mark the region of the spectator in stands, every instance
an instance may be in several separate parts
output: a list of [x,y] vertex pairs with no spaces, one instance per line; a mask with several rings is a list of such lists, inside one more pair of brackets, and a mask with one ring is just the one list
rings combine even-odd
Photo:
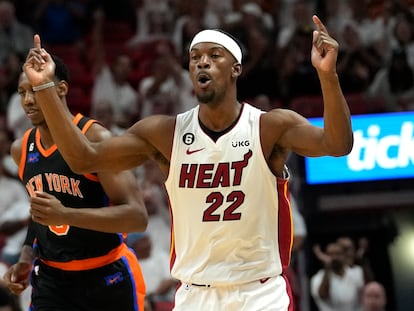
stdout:
[[22,64],[23,66],[25,56],[23,54],[19,54],[17,51],[11,50],[6,56],[2,65],[2,70],[4,70],[6,77],[6,83],[5,85],[6,93],[9,99],[16,92],[18,81],[21,72]]
[[13,133],[14,137],[21,137],[23,134],[31,125],[21,106],[20,101],[20,97],[17,91],[18,81],[20,75],[24,57],[16,52],[9,52],[7,59],[7,67],[6,71],[8,76],[8,81],[7,89],[10,96],[7,104],[6,113],[7,129]]
[[4,166],[4,159],[9,155],[10,145],[10,140],[8,134],[5,130],[0,130],[0,199],[0,236],[5,245],[0,249],[0,260],[7,263],[9,265],[13,263],[20,254],[21,244],[24,240],[26,236],[24,228],[26,228],[29,210],[27,193],[25,188],[18,180],[13,177],[9,176]]
[[285,48],[292,40],[294,35],[298,29],[313,29],[313,25],[311,24],[311,20],[312,12],[314,11],[313,7],[314,3],[310,1],[304,0],[294,0],[289,2],[289,6],[285,10],[285,15],[282,19],[282,25],[278,32],[276,44],[281,49]]
[[120,49],[119,53],[116,54],[112,60],[108,57],[104,40],[104,24],[105,16],[103,12],[98,10],[94,16],[95,20],[91,35],[93,40],[90,47],[91,53],[91,65],[94,78],[94,82],[92,88],[92,96],[91,111],[97,110],[96,106],[105,101],[111,104],[114,116],[114,121],[116,125],[122,128],[127,128],[130,124],[131,120],[135,120],[138,112],[138,94],[131,84],[129,78],[133,68],[130,56]]
[[360,309],[360,295],[364,284],[364,280],[362,274],[358,275],[352,272],[346,264],[343,248],[340,244],[335,242],[327,244],[324,254],[317,245],[314,248],[314,252],[317,258],[321,261],[324,267],[311,277],[311,294],[319,311],[354,311]]
[[195,1],[191,2],[187,1],[183,1],[180,5],[181,10],[178,12],[179,14],[175,23],[172,35],[172,39],[175,45],[181,64],[183,68],[188,68],[188,48],[191,41],[194,35],[206,27],[204,20],[207,5],[207,1]]
[[351,17],[351,10],[349,5],[349,1],[335,0],[326,0],[324,1],[319,1],[320,4],[325,13],[326,24],[332,36],[336,38],[339,42],[343,42],[342,36],[345,25],[350,21]]
[[9,0],[0,0],[0,64],[4,62],[6,57],[11,52],[16,52],[25,55],[31,47],[31,43],[33,36],[33,32],[30,26],[24,24],[17,20],[15,13],[15,8],[13,2]]
[[[7,128],[6,124],[1,124],[0,127],[0,168],[2,169],[3,175],[4,175],[8,177],[16,177],[17,179],[17,173],[16,175],[17,170],[16,166],[10,154],[10,150],[11,142],[12,142],[14,138],[12,135],[12,133],[7,130]],[[13,163],[13,166],[10,165],[10,163]],[[11,160],[12,162],[9,161]],[[1,211],[1,206],[0,209]]]
[[130,125],[131,121],[135,119],[138,111],[137,102],[138,104],[138,94],[128,81],[132,68],[131,59],[127,54],[119,54],[111,64],[103,64],[95,77],[92,93],[92,110],[104,99],[111,103],[114,114],[115,123],[122,128],[126,128]]
[[273,21],[267,13],[263,12],[261,8],[257,3],[248,2],[241,7],[239,19],[231,25],[226,25],[239,41],[245,49],[243,70],[238,82],[238,99],[248,101],[252,100],[257,96],[264,95],[268,96],[271,101],[276,99],[279,95],[277,84],[275,82],[277,75],[275,64],[275,47],[272,39],[274,32]]
[[365,47],[373,51],[377,55],[384,57],[383,52],[387,42],[387,34],[385,8],[385,1],[371,1],[352,0],[348,1],[351,12],[351,19],[356,26],[355,28],[361,41]]
[[193,93],[193,88],[188,71],[182,68],[171,46],[162,41],[156,45],[154,52],[158,55],[153,64],[153,69],[151,75],[142,79],[138,87],[138,91],[140,95],[140,117],[142,118],[154,114],[161,114],[174,115],[194,107],[197,103],[195,96]]
[[82,25],[88,17],[85,5],[82,1],[70,0],[51,0],[47,1],[40,1],[34,10],[35,31],[40,34],[45,44],[71,44],[75,43],[81,39],[82,31]]
[[175,290],[178,282],[171,277],[169,269],[169,253],[159,249],[155,250],[153,246],[154,241],[151,238],[147,233],[129,233],[126,242],[129,247],[133,249],[140,263],[146,286],[147,295],[151,297],[154,301],[168,301],[173,302]]
[[107,128],[115,135],[119,135],[124,132],[124,129],[120,127],[116,124],[114,120],[113,105],[106,99],[101,99],[93,108],[91,112],[91,116],[100,122]]
[[393,51],[400,50],[404,50],[407,56],[407,61],[411,68],[414,69],[414,13],[408,10],[403,13],[398,14],[395,18],[395,20],[391,27],[391,33],[389,37],[390,45],[390,53],[389,57],[392,58]]
[[349,21],[344,28],[342,36],[344,41],[338,55],[338,65],[337,67],[338,73],[341,78],[344,93],[356,93],[365,92],[370,84],[373,80],[376,73],[381,67],[383,60],[376,50],[369,46],[367,46],[361,37],[358,30],[358,25],[353,21]]
[[149,219],[146,232],[154,243],[154,250],[160,249],[163,252],[169,253],[170,247],[170,217],[165,189],[163,176],[159,168],[152,162],[148,161],[141,167],[136,169],[138,177],[138,182],[141,188]]
[[7,125],[7,129],[12,132],[14,137],[22,137],[24,133],[31,125],[30,120],[28,119],[21,106],[20,100],[20,96],[17,91],[10,97],[7,107],[7,113],[6,117]]
[[292,219],[294,230],[293,240],[293,244],[292,246],[293,252],[299,251],[303,247],[305,240],[307,236],[307,228],[305,220],[301,212],[296,199],[292,192],[291,194],[290,192],[291,205],[292,215]]
[[383,285],[377,282],[372,281],[366,284],[364,287],[362,295],[362,311],[386,311],[387,298],[385,289]]
[[342,236],[337,239],[337,243],[342,246],[344,252],[345,260],[346,265],[350,268],[350,270],[357,274],[362,275],[365,283],[373,280],[374,278],[373,272],[369,261],[367,257],[368,245],[369,241],[365,238],[360,238],[358,245],[358,249],[356,249],[354,241],[350,237],[346,236]]
[[[9,97],[6,86],[7,86],[7,76],[5,70],[4,71],[2,67],[0,67],[0,116],[2,116],[6,114]],[[4,124],[3,125],[4,120],[0,120],[2,122],[0,125],[3,126]]]
[[132,0],[119,0],[115,1],[111,0],[98,0],[100,1],[95,1],[96,7],[104,12],[105,19],[109,21],[119,21],[128,23],[129,25],[133,25],[135,17],[134,14],[134,3],[136,0],[130,1]]
[[286,103],[296,97],[311,95],[319,95],[320,83],[314,73],[314,69],[312,65],[311,60],[307,54],[308,48],[312,43],[311,40],[311,34],[314,29],[304,25],[304,28],[296,28],[290,40],[285,47],[279,50],[280,55],[278,58],[280,62],[277,63],[279,78],[274,84],[279,86],[282,101]]
[[5,236],[5,244],[0,251],[1,256],[0,260],[11,266],[17,262],[20,256],[20,252],[25,239],[30,216],[29,209],[29,205],[26,198],[23,200],[13,202],[4,213],[1,214],[0,223],[0,235]]
[[394,50],[389,64],[378,71],[366,92],[368,98],[384,98],[385,110],[389,111],[414,110],[414,70],[409,66],[406,52],[403,48]]
[[126,44],[130,47],[134,47],[139,48],[140,43],[161,39],[169,39],[171,36],[172,30],[174,26],[174,19],[175,15],[172,8],[167,1],[135,1],[136,28],[134,37],[128,40]]

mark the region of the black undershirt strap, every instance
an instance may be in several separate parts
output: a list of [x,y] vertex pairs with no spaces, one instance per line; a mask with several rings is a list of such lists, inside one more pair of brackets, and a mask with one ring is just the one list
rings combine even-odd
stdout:
[[223,135],[230,131],[237,123],[241,116],[244,105],[242,104],[238,117],[225,129],[221,131],[217,132],[218,131],[214,131],[208,128],[201,122],[200,118],[198,118],[199,124],[203,131],[215,142]]

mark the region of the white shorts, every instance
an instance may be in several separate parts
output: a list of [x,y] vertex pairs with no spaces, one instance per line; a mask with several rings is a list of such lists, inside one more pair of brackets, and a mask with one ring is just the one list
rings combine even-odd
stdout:
[[183,283],[178,289],[175,296],[175,306],[173,311],[245,311],[286,311],[293,310],[291,300],[290,290],[283,276],[278,276],[267,279],[264,279],[238,285],[211,287],[195,285]]

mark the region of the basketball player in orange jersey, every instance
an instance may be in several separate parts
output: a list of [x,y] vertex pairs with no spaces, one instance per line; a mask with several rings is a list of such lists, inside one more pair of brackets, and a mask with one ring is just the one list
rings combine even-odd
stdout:
[[318,17],[313,15],[314,29],[311,59],[320,80],[324,102],[324,126],[320,128],[311,125],[306,118],[290,110],[280,109],[264,112],[237,100],[236,82],[242,71],[242,49],[231,36],[218,30],[204,30],[195,35],[190,46],[189,72],[199,104],[195,108],[176,116],[155,115],[138,121],[122,135],[100,142],[90,142],[71,121],[60,104],[54,78],[55,66],[51,57],[41,46],[40,36],[35,35],[34,44],[24,64],[24,70],[32,85],[36,86],[35,98],[40,103],[53,136],[66,161],[79,173],[104,170],[108,171],[132,168],[148,160],[154,160],[166,176],[165,184],[170,205],[172,225],[171,248],[171,274],[181,282],[175,296],[175,311],[259,310],[286,311],[292,308],[289,286],[282,272],[289,263],[292,240],[292,232],[288,193],[288,174],[285,163],[289,153],[294,152],[304,156],[344,156],[352,150],[353,138],[349,109],[342,93],[336,69],[338,43],[331,37]]
[[[27,286],[30,278],[32,289],[30,310],[37,311],[59,310],[64,311],[82,310],[101,311],[125,310],[132,311],[143,310],[145,291],[145,286],[138,261],[134,253],[124,244],[125,232],[144,231],[147,225],[148,218],[142,197],[133,174],[128,171],[79,174],[73,172],[60,153],[50,133],[49,127],[37,102],[36,89],[28,80],[26,74],[22,73],[19,80],[18,88],[23,108],[34,126],[12,144],[11,154],[19,168],[19,176],[28,191],[30,198],[32,219],[19,261],[6,272],[4,278],[9,288],[16,294],[20,294]],[[66,115],[88,140],[98,142],[110,137],[110,132],[94,120],[78,114],[73,116],[66,105],[66,95],[68,91],[68,75],[66,67],[60,59],[53,57],[56,68],[54,76],[59,103],[64,110]]]

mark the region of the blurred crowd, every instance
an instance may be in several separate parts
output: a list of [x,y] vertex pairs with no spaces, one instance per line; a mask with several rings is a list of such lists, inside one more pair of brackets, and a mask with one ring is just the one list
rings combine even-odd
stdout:
[[[308,117],[321,116],[322,110],[319,81],[310,60],[310,54],[313,26],[311,16],[317,14],[340,45],[337,69],[344,93],[353,114],[414,110],[414,1],[406,0],[175,0],[13,0],[0,0],[0,220],[0,260],[7,265],[13,263],[18,255],[28,217],[28,203],[25,189],[17,180],[17,170],[11,163],[8,152],[11,140],[21,136],[30,125],[20,106],[17,84],[22,65],[27,52],[32,46],[34,33],[40,34],[43,46],[51,53],[63,59],[70,69],[68,103],[70,110],[97,118],[117,135],[138,119],[154,114],[176,114],[197,105],[187,71],[189,41],[199,30],[207,28],[220,28],[233,34],[241,44],[243,52],[243,72],[239,80],[238,95],[240,101],[247,101],[265,110],[279,107],[292,109]],[[157,168],[149,164],[136,171],[137,180],[143,189],[150,218],[148,232],[129,236],[128,242],[141,260],[151,299],[148,310],[159,302],[171,301],[176,282],[169,277],[169,214],[161,176]],[[353,262],[337,263],[336,257],[344,258],[345,238],[326,246],[325,251],[315,247],[315,256],[321,261],[322,270],[310,281],[312,297],[320,310],[345,310],[326,307],[326,268],[335,280],[338,290],[342,294],[340,278],[345,276],[353,280],[355,287],[348,293],[363,293],[369,298],[369,293],[376,292],[385,301],[385,291],[381,284],[372,282],[375,278],[364,269],[351,269]],[[386,310],[365,307],[359,304],[357,308],[365,311]],[[305,228],[296,235],[298,240],[307,234]],[[297,266],[293,265],[292,278],[297,277]],[[293,293],[300,298],[300,287]],[[300,258],[294,254],[293,263]],[[294,253],[301,251],[299,245]]]

